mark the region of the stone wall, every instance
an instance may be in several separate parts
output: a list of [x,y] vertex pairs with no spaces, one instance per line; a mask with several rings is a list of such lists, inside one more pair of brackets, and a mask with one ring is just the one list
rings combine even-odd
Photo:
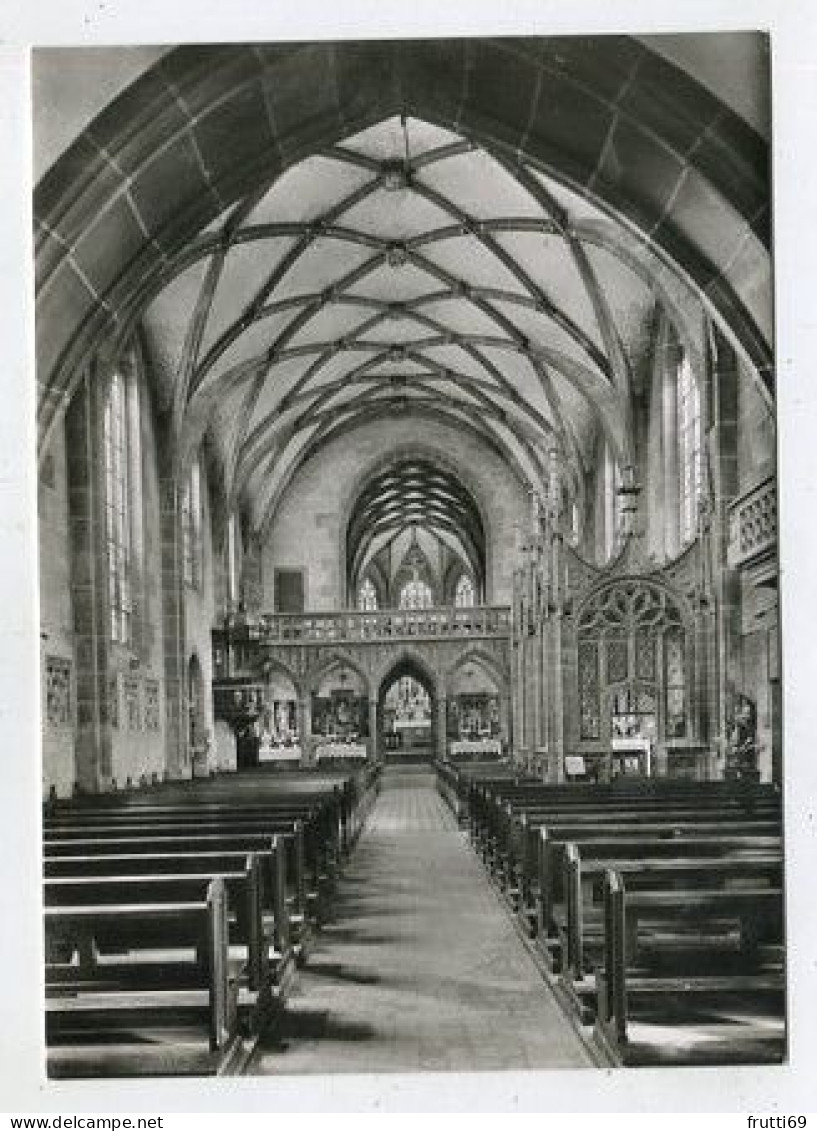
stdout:
[[740,378],[738,383],[737,426],[737,456],[738,490],[741,495],[766,478],[776,467],[776,432],[773,412],[767,400],[761,393],[756,382],[744,366],[739,366]]
[[[780,740],[779,702],[775,700],[779,687],[779,599],[777,588],[754,585],[745,576],[741,581],[741,690],[754,701],[757,711],[757,735],[760,771],[764,781],[773,776],[774,746]],[[776,434],[774,417],[768,403],[749,374],[742,368],[738,385],[737,410],[737,467],[738,491],[741,495],[763,481],[776,470]]]
[[47,796],[52,786],[60,796],[70,796],[75,779],[76,664],[74,649],[69,556],[68,507],[64,424],[60,421],[44,459],[38,485],[39,537],[42,769],[43,792]]
[[216,605],[214,581],[216,555],[221,556],[222,547],[214,547],[212,531],[212,502],[211,487],[202,465],[201,485],[202,489],[202,526],[201,565],[199,583],[195,586],[184,584],[185,673],[193,656],[197,656],[201,667],[204,701],[204,726],[210,746],[209,764],[213,767],[217,761],[213,710],[212,683],[213,674],[211,630],[216,621]]

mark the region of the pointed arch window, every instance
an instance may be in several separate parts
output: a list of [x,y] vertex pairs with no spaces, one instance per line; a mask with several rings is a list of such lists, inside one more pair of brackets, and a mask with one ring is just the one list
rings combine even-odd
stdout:
[[129,389],[121,372],[115,371],[111,378],[103,416],[103,447],[105,471],[105,519],[111,640],[118,643],[130,644],[132,636],[132,581],[133,537],[132,519],[133,501],[131,420],[136,414],[136,386],[132,389],[133,411],[128,410]]
[[404,584],[400,591],[399,608],[404,609],[425,609],[433,606],[433,593],[428,583],[420,579],[412,579]]
[[373,583],[369,578],[365,578],[361,584],[358,591],[358,610],[366,612],[372,612],[377,610],[378,606],[377,592]]
[[680,537],[682,545],[696,537],[701,489],[701,420],[699,387],[686,354],[682,354],[679,362],[676,381],[679,465],[679,509]]
[[456,607],[465,608],[473,607],[475,604],[475,590],[473,582],[467,574],[462,574],[459,579],[455,590],[454,603]]

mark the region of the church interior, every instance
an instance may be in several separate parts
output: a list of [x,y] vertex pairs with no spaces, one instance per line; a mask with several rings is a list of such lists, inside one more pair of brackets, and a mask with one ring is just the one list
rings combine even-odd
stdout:
[[749,32],[716,35],[519,38],[36,50],[33,60],[45,1029],[51,1078],[780,1064],[786,1056],[782,769],[767,39]]

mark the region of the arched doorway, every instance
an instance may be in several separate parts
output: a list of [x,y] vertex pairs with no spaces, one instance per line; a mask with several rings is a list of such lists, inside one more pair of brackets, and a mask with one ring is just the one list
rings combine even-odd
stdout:
[[381,682],[377,706],[378,733],[377,738],[378,750],[385,763],[421,763],[433,760],[437,727],[438,699],[435,683],[430,673],[410,657],[404,657],[396,663]]

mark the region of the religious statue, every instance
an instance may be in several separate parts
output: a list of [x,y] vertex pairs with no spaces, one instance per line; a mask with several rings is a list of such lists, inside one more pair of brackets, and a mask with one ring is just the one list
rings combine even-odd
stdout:
[[737,693],[734,701],[727,753],[726,777],[741,780],[758,780],[757,758],[757,712],[754,702],[743,693]]

